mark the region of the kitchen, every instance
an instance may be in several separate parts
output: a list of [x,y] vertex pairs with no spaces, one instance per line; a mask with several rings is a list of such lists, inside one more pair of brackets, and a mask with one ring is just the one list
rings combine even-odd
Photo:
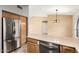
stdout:
[[[3,35],[0,38],[3,38],[0,40],[2,43],[0,44],[1,48],[0,49],[2,53],[78,53],[79,51],[79,45],[78,47],[79,41],[79,32],[78,34],[79,30],[79,14],[78,9],[79,11],[78,5],[67,5],[69,6],[63,5],[27,5],[29,6],[25,5],[16,5],[11,6],[5,5],[7,6],[0,6],[1,8],[1,12],[2,22],[0,21],[2,23],[1,28],[3,28],[3,30],[0,30],[1,31],[0,35]],[[17,42],[13,43],[12,39],[16,41]],[[10,43],[8,44],[3,42],[6,41]],[[14,39],[12,38],[13,36],[14,38]],[[11,37],[9,36],[12,35]],[[8,38],[9,40],[6,39]],[[16,47],[18,48],[13,48]],[[8,25],[9,24],[11,25]],[[11,29],[8,29],[9,28]]]
[[78,33],[78,19],[79,15],[78,17],[79,14],[78,9],[78,5],[72,5],[68,6],[62,5],[30,5],[29,8],[29,14],[30,18],[29,23],[29,31],[27,39],[27,52],[32,53],[36,53],[34,52],[39,53],[75,53],[79,51],[79,46],[78,48],[79,43],[77,42],[79,42]]

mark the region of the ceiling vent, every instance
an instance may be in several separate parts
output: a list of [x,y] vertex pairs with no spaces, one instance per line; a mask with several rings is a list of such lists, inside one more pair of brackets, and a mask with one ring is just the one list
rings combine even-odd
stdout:
[[19,5],[17,5],[17,8],[22,9],[24,9]]

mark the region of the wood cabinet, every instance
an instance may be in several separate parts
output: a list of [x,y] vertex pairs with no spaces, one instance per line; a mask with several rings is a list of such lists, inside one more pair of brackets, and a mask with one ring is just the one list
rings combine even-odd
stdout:
[[27,41],[27,52],[30,53],[38,53],[39,52],[39,48],[38,41],[34,39],[30,38],[28,38]]
[[2,17],[9,18],[12,20],[12,19],[16,20],[20,20],[20,15],[10,12],[6,11],[3,10],[2,13]]
[[60,53],[76,53],[76,49],[75,48],[66,46],[60,45]]
[[26,17],[22,16],[20,17],[21,21],[21,46],[26,42],[27,30],[27,24],[26,26],[27,22],[27,21]]

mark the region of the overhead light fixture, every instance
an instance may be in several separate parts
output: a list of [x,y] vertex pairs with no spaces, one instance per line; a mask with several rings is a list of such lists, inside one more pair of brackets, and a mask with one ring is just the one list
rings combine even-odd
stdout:
[[52,23],[58,23],[59,21],[57,11],[58,13],[58,9],[56,9],[56,19],[52,21],[54,22]]

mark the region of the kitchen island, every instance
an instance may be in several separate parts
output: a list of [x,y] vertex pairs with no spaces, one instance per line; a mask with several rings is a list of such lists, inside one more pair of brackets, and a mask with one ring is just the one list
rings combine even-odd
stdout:
[[[36,51],[37,50],[36,52],[39,52],[39,46],[38,48],[39,44],[39,41],[44,41],[57,44],[61,46],[59,47],[63,46],[68,47],[75,48],[76,52],[79,52],[79,45],[78,47],[79,43],[79,39],[77,38],[66,37],[62,38],[64,37],[55,37],[48,35],[41,35],[30,33],[29,35],[28,33],[27,40],[28,42],[29,40],[29,38],[34,39],[33,41],[31,39],[31,41],[35,43],[38,45],[35,45],[34,43],[34,46],[33,48],[30,48],[34,50],[34,47],[36,47],[37,47]],[[37,42],[34,41],[35,39]],[[28,45],[28,43],[26,44]],[[26,47],[28,48],[28,46]],[[61,49],[62,49],[62,48],[61,47]],[[33,44],[32,44],[32,45],[33,45]],[[29,49],[28,49],[28,50],[29,50]]]

